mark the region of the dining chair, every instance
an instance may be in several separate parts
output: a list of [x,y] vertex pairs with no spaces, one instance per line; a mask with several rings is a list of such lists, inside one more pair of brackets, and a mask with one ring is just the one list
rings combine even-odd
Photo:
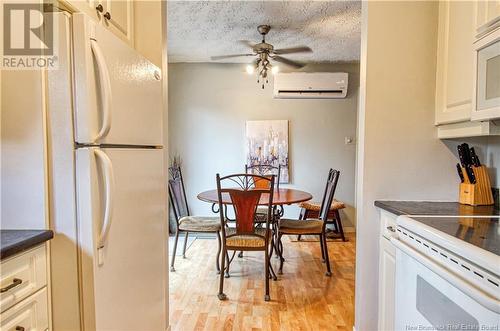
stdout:
[[[328,215],[328,219],[333,221],[333,225],[334,229],[333,232],[336,235],[331,236],[332,232],[328,232],[327,235],[330,238],[336,239],[340,238],[343,242],[347,242],[343,229],[342,222],[339,211],[346,208],[344,203],[335,199],[333,199]],[[299,208],[301,208],[300,213],[299,219],[303,220],[311,218],[318,218],[321,205],[319,202],[313,202],[307,201],[299,204]],[[298,235],[297,240],[300,241],[301,239],[301,235]]]
[[[265,279],[265,301],[270,301],[269,289],[270,267],[269,262],[269,258],[272,253],[269,249],[272,245],[273,238],[271,234],[270,223],[272,219],[272,206],[275,176],[264,176],[245,174],[238,174],[222,177],[217,173],[216,178],[218,194],[220,221],[222,237],[222,257],[228,256],[228,250],[237,251],[264,251]],[[265,222],[265,226],[260,227],[256,227],[255,214],[260,201],[267,201],[267,216]],[[226,209],[224,208],[223,195],[228,196],[234,211],[234,220],[235,227],[226,227]],[[224,277],[221,271],[218,298],[222,300],[228,299],[223,290],[224,284]],[[221,258],[221,270],[225,270],[225,258]]]
[[333,200],[334,195],[340,174],[341,173],[337,170],[330,169],[323,197],[320,208],[318,219],[299,220],[287,219],[280,219],[278,226],[278,242],[280,262],[279,272],[281,275],[284,261],[283,254],[283,247],[281,239],[283,235],[319,235],[320,241],[320,245],[323,262],[326,262],[326,276],[331,276],[331,271],[326,238],[325,233],[326,225],[329,223],[328,218],[328,213]]
[[[266,177],[267,176],[274,175],[276,176],[275,187],[277,189],[279,189],[281,169],[281,165],[276,166],[263,164],[257,164],[251,165],[245,164],[245,174],[253,174]],[[267,207],[259,206],[256,213],[256,222],[265,222],[267,214]],[[276,206],[273,210],[273,214],[278,211]],[[260,185],[264,185],[269,184],[261,182]],[[278,207],[282,210],[282,206]]]
[[188,238],[190,232],[215,233],[218,240],[218,248],[216,260],[216,270],[220,273],[219,259],[221,250],[221,238],[220,236],[221,224],[218,217],[192,216],[190,213],[187,201],[185,188],[180,167],[169,167],[169,172],[170,176],[169,183],[169,195],[172,208],[177,225],[170,269],[173,273],[176,270],[174,266],[179,235],[181,232],[185,233],[185,239],[183,249],[183,258],[185,258],[186,249]]

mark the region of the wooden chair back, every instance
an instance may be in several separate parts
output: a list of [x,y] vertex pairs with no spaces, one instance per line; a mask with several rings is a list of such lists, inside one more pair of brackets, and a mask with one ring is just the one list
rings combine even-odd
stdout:
[[[277,190],[279,188],[281,169],[281,165],[276,166],[261,164],[251,165],[247,165],[246,163],[245,168],[245,173],[248,174],[254,174],[260,176],[268,177],[273,175],[276,176],[275,185]],[[257,181],[256,185],[262,185],[269,184],[262,181]],[[259,187],[262,188],[266,188],[264,187]]]
[[177,224],[179,220],[183,217],[191,215],[188,206],[184,184],[182,174],[180,167],[169,167],[169,172],[170,176],[168,184],[169,188],[169,195],[171,204]]
[[226,238],[225,228],[227,216],[222,200],[223,195],[229,195],[235,216],[236,230],[235,234],[228,236],[243,235],[250,235],[263,237],[255,233],[255,214],[261,198],[265,199],[267,203],[266,235],[266,245],[269,232],[269,225],[272,218],[272,206],[275,176],[263,176],[247,174],[238,174],[221,177],[218,173],[216,176],[219,205],[219,210],[221,221],[223,238]]
[[324,221],[328,221],[328,215],[330,208],[331,204],[333,200],[337,185],[340,174],[340,171],[331,169],[330,168],[329,172],[326,185],[324,194],[323,196],[319,214],[319,218]]

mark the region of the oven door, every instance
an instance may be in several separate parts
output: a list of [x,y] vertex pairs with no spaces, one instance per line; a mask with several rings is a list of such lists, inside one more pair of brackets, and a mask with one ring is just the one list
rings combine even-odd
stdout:
[[480,290],[474,287],[458,275],[451,272],[429,256],[423,254],[397,238],[391,238],[391,242],[397,248],[396,257],[395,324],[395,330],[499,330],[500,318],[498,302]]

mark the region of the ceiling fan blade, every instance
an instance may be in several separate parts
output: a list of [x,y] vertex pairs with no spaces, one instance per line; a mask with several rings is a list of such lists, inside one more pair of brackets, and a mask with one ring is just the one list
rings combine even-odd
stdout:
[[287,59],[277,55],[271,58],[278,62],[291,66],[295,68],[301,68],[305,66],[305,64],[304,64]]
[[211,60],[219,60],[229,58],[239,57],[246,56],[253,56],[256,54],[233,54],[231,55],[225,55],[215,56],[211,56]]
[[255,45],[256,44],[248,40],[238,40],[239,43],[244,45],[248,47],[253,49],[253,48]]
[[297,46],[299,47],[286,48],[282,49],[278,49],[274,50],[274,54],[282,55],[283,54],[302,53],[314,52],[312,50],[312,49],[306,46]]

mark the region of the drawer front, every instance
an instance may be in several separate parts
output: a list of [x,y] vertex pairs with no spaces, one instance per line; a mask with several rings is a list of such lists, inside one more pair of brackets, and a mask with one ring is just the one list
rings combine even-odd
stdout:
[[394,235],[396,227],[396,223],[397,215],[381,210],[380,213],[381,232],[381,236],[386,237],[384,238],[390,239],[391,236]]
[[1,263],[0,286],[2,290],[0,294],[0,312],[3,312],[14,305],[40,289],[47,285],[46,264],[46,257],[45,244],[34,249],[20,254],[6,260]]
[[1,314],[0,315],[0,329],[3,331],[43,331],[48,329],[48,315],[47,292],[46,287]]

